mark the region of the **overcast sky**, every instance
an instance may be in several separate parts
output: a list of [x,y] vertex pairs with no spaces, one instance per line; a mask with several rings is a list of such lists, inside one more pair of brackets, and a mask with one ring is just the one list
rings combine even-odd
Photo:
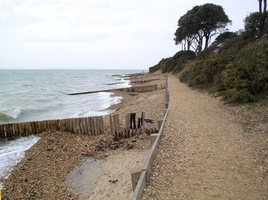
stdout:
[[231,31],[237,31],[243,28],[243,20],[249,13],[258,11],[258,0],[146,0],[0,0],[1,11],[0,16],[0,69],[25,68],[80,68],[103,69],[146,69],[158,63],[161,59],[174,55],[177,51],[181,50],[181,46],[176,46],[173,40],[179,18],[196,5],[201,5],[207,3],[212,3],[220,5],[224,8],[226,13],[232,21],[232,25],[228,27]]

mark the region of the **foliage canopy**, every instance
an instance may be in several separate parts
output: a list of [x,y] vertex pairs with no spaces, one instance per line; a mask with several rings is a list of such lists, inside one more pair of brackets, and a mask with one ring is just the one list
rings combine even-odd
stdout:
[[225,30],[225,28],[231,21],[225,13],[222,7],[214,4],[209,3],[199,6],[195,6],[179,19],[178,23],[178,27],[175,33],[175,44],[183,43],[185,47],[189,51],[190,47],[194,48],[196,53],[199,54],[202,50],[204,45],[205,50],[207,48],[212,36],[214,36]]

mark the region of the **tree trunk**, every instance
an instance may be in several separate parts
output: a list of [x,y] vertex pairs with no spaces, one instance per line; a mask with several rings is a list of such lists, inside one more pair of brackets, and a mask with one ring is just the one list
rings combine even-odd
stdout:
[[267,8],[267,0],[264,0],[264,6],[263,13],[265,13]]
[[[259,12],[262,13],[262,0],[259,0]],[[266,1],[267,0],[265,0],[265,1]]]
[[211,36],[208,35],[206,36],[205,37],[205,48],[203,49],[207,49],[208,47],[209,41],[209,37]]

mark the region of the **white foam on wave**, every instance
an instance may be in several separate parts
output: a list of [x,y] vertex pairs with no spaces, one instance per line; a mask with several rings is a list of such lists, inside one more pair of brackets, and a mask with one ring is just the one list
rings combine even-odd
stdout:
[[82,105],[83,106],[76,105],[76,111],[68,117],[73,118],[83,117],[100,116],[107,115],[111,113],[112,111],[107,109],[114,104],[117,104],[121,102],[122,98],[121,96],[110,96],[114,94],[115,93],[107,92],[98,92],[100,93],[91,94],[91,98],[89,99],[85,98],[86,96],[85,97],[84,95],[85,100],[83,100],[83,96],[80,100],[80,105]]
[[25,153],[25,151],[31,147],[33,145],[39,140],[39,137],[32,135],[28,137],[22,137],[14,140],[8,141],[9,140],[4,141],[0,141],[0,180],[8,177],[10,174],[14,166],[24,157]]
[[16,108],[2,111],[3,115],[4,114],[6,118],[17,119],[21,113],[21,109],[18,107]]

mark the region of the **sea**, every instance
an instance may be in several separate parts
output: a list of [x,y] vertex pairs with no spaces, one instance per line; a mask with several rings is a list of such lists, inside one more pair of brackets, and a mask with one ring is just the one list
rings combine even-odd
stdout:
[[[113,96],[111,92],[100,92],[87,94],[71,95],[71,94],[130,87],[130,82],[125,76],[129,74],[144,72],[141,70],[103,70],[85,69],[31,70],[0,70],[0,124],[14,123],[55,119],[61,119],[81,117],[108,115],[114,111],[108,108],[114,104],[118,104],[122,100],[122,96]],[[14,166],[23,158],[25,150],[29,149],[33,144],[37,142],[39,138],[34,136],[19,138],[11,141],[4,139],[0,139],[0,188],[1,186],[1,180],[8,177]]]

